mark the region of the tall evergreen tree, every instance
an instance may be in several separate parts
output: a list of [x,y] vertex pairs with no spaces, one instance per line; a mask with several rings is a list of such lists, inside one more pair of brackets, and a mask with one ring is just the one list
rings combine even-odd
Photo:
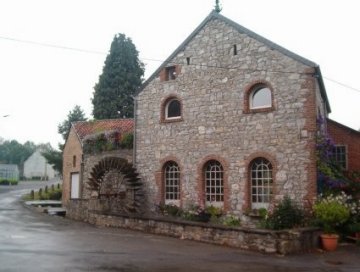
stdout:
[[93,115],[95,119],[130,118],[128,117],[133,117],[133,101],[132,96],[141,84],[144,73],[144,66],[138,57],[138,51],[130,38],[128,38],[123,34],[116,34],[111,45],[110,52],[105,61],[102,74],[99,76],[99,80],[94,89],[94,95],[92,99],[93,109]]
[[62,135],[63,138],[66,142],[71,127],[71,123],[77,121],[86,121],[87,119],[83,111],[80,106],[76,105],[73,109],[73,110],[68,113],[67,118],[63,122],[58,125],[58,133]]

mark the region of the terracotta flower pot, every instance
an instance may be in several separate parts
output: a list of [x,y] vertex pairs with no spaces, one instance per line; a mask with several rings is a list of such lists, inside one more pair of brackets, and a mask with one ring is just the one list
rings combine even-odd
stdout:
[[324,250],[329,251],[333,251],[337,249],[338,242],[339,236],[336,234],[322,234],[321,237],[322,245]]

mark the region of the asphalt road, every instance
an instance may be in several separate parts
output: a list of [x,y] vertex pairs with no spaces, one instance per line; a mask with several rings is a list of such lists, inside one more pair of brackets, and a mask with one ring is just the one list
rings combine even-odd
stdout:
[[126,271],[132,272],[143,271],[172,271],[176,272],[185,271],[244,271],[248,272],[273,271],[360,271],[360,248],[353,245],[344,245],[335,253],[314,252],[305,254],[288,256],[267,255],[230,248],[159,236],[119,229],[105,228],[99,228],[80,222],[76,222],[65,218],[48,216],[24,207],[19,200],[21,195],[29,191],[29,187],[37,187],[45,183],[28,183],[10,187],[0,187],[0,271],[24,271],[28,272],[37,271]]

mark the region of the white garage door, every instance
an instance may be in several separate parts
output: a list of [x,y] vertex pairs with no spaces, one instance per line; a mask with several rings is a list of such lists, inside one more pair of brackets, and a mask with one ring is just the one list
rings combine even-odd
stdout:
[[80,190],[79,177],[79,173],[72,173],[71,176],[71,199],[76,199],[80,198]]

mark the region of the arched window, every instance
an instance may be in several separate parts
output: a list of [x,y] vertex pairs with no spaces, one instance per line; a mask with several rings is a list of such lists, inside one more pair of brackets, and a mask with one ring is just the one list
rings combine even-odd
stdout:
[[204,168],[205,186],[205,198],[207,203],[212,205],[216,203],[213,202],[223,202],[224,200],[224,191],[223,172],[223,168],[220,162],[219,162],[215,160],[211,160],[206,163]]
[[250,109],[268,108],[272,107],[272,96],[270,88],[265,85],[261,84],[253,87],[250,94]]
[[179,100],[175,98],[171,98],[166,104],[165,109],[165,119],[174,119],[181,118],[181,104]]
[[180,204],[176,202],[180,199],[180,171],[179,167],[176,162],[170,161],[165,164],[164,169],[164,188],[165,200],[165,204],[169,203],[178,204]]
[[273,181],[272,176],[272,165],[267,159],[263,158],[256,158],[251,162],[250,169],[251,198],[251,205],[252,209],[268,208],[272,194]]

